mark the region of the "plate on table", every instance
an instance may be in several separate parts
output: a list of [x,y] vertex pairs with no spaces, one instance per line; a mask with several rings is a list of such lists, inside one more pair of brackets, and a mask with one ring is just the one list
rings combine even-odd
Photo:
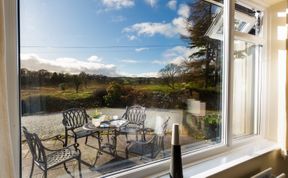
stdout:
[[110,122],[108,121],[102,121],[100,125],[100,127],[110,127]]
[[110,122],[111,126],[115,127],[119,127],[126,123],[128,121],[123,119],[122,119],[120,120],[114,120]]

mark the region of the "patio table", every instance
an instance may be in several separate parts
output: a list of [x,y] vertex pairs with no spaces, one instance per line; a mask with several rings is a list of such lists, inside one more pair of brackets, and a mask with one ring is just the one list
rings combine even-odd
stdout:
[[[119,134],[119,128],[127,123],[127,120],[121,119],[111,119],[113,120],[101,121],[100,122],[99,126],[95,126],[92,122],[89,122],[83,125],[83,129],[87,130],[96,131],[98,132],[96,132],[98,135],[98,144],[99,146],[94,164],[93,163],[93,167],[95,165],[100,154],[102,154],[102,152],[109,154],[110,154],[116,157],[117,155],[117,150],[116,152],[117,144],[117,137]],[[107,141],[106,143],[102,143],[101,134],[105,133],[106,131],[107,137]],[[109,137],[111,134],[111,142]]]

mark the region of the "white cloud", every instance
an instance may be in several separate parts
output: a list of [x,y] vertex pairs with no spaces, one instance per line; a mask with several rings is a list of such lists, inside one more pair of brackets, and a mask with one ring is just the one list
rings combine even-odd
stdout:
[[108,9],[113,9],[120,10],[118,9],[133,7],[135,4],[134,0],[102,0],[102,4]]
[[177,12],[179,16],[181,16],[185,18],[188,18],[190,14],[190,10],[189,6],[185,4],[181,4]]
[[169,58],[174,57],[181,55],[182,56],[186,56],[186,57],[191,55],[192,54],[192,50],[188,48],[187,48],[184,46],[176,46],[172,48],[165,51],[163,55],[165,58]]
[[163,60],[154,60],[153,59],[152,64],[156,64],[163,65],[167,64],[167,61]]
[[174,58],[168,63],[170,63],[178,65],[182,64],[182,63],[186,60],[188,59],[183,56],[178,56]]
[[131,41],[133,41],[137,39],[138,38],[134,35],[127,35],[127,38]]
[[127,32],[133,32],[137,33],[138,36],[142,35],[153,36],[156,34],[160,34],[165,36],[168,37],[173,37],[176,33],[173,27],[170,23],[156,23],[148,22],[144,22],[142,23],[138,23],[133,25],[129,27],[127,27],[122,31]]
[[73,58],[59,58],[52,60],[42,58],[36,54],[21,54],[21,65],[23,68],[27,68],[28,70],[32,70],[36,71],[42,69],[49,70],[47,71],[54,72],[61,72],[66,73],[77,74],[83,71],[90,74],[100,74],[108,76],[119,76],[119,75],[116,71],[116,66],[112,64],[105,64],[97,62],[92,62],[94,63],[89,62],[88,59],[96,59],[93,56],[89,58],[85,61]]
[[92,62],[101,62],[102,60],[103,59],[97,56],[92,56],[88,58],[87,61]]
[[184,46],[176,46],[172,48],[167,50],[163,53],[164,58],[166,59],[167,63],[171,63],[176,64],[178,65],[182,63],[186,60],[188,60],[190,55],[198,51],[199,49],[200,48],[195,48],[191,49]]
[[157,72],[148,72],[144,73],[134,74],[124,72],[120,74],[122,75],[120,76],[135,77],[156,77],[156,78],[160,77],[159,73]]
[[175,29],[175,31],[176,31],[180,34],[184,36],[189,36],[189,32],[187,31],[187,27],[189,24],[186,19],[187,18],[179,17],[174,19],[173,19],[172,23]]
[[156,7],[157,3],[158,0],[145,0],[145,2],[153,8]]
[[160,77],[159,74],[159,72],[147,72],[145,73],[141,73],[137,75],[140,77],[156,77],[156,78]]
[[112,22],[122,22],[126,20],[126,17],[120,15],[118,16],[113,16],[112,18]]
[[163,57],[165,57],[161,60],[156,60],[152,61],[152,64],[165,65],[171,63],[176,64],[178,65],[182,63],[186,60],[188,60],[190,55],[194,52],[196,52],[195,48],[191,49],[184,46],[176,46],[172,48],[167,50],[163,53]]
[[137,52],[141,52],[147,50],[149,50],[149,48],[136,48],[135,51]]
[[[135,35],[130,35],[132,34],[137,34],[137,36],[141,36],[142,35],[151,37],[157,34],[164,35],[162,36],[169,37],[173,37],[176,35],[188,36],[190,35],[188,31],[187,30],[190,25],[192,25],[187,20],[190,15],[190,10],[189,6],[185,4],[181,4],[177,12],[179,16],[175,18],[170,22],[166,23],[167,22],[160,22],[162,23],[156,22],[147,22],[137,23],[131,26],[127,27],[123,29],[123,33],[124,32],[131,34],[129,35],[134,37],[132,39],[133,41],[135,37]],[[171,3],[171,7],[174,8],[172,5],[173,5],[173,3],[177,3],[176,0],[170,0],[167,4],[169,8],[169,3]],[[129,37],[128,35],[128,39],[131,40]]]
[[171,0],[167,3],[167,7],[171,9],[172,10],[176,10],[177,6],[177,1],[175,0]]
[[139,61],[128,59],[123,59],[125,60],[121,60],[121,62],[126,63],[134,64],[139,63]]
[[[67,63],[72,63],[77,62],[77,59],[73,58],[72,58],[62,57],[64,58],[59,58],[55,59],[56,62]],[[36,57],[35,54],[34,57]]]

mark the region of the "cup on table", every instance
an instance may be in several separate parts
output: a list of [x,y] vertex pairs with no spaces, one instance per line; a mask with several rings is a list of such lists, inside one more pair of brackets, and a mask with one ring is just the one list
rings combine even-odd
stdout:
[[113,115],[112,118],[113,120],[117,120],[119,117],[118,115]]
[[101,119],[92,119],[92,124],[97,127],[99,127],[101,123]]

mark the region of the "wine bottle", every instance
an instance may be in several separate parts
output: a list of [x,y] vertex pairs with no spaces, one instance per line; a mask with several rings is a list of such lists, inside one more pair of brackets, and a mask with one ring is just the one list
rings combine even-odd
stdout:
[[170,178],[183,178],[182,164],[181,151],[181,147],[179,139],[179,124],[174,123],[172,129],[171,147],[171,154],[170,171]]

